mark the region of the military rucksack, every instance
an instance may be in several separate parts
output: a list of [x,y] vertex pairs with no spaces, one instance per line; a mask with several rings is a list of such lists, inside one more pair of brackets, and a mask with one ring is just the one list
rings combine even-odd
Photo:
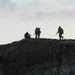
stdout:
[[36,28],[35,30],[35,34],[40,34],[41,33],[40,28]]

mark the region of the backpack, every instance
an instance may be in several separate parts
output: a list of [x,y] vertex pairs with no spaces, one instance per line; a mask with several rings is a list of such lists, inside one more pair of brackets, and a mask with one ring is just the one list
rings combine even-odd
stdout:
[[36,28],[35,30],[35,34],[40,34],[41,33],[40,28]]

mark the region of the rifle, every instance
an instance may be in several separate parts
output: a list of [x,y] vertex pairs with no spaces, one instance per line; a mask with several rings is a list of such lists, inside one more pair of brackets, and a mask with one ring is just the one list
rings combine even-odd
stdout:
[[57,35],[59,33],[57,32],[55,35]]

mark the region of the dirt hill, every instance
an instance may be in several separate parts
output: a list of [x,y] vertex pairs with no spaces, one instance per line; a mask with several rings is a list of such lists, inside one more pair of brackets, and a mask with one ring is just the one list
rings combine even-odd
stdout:
[[24,39],[22,40],[13,42],[9,44],[4,45],[0,45],[0,68],[2,72],[2,75],[75,75],[75,40],[64,40],[48,39]]

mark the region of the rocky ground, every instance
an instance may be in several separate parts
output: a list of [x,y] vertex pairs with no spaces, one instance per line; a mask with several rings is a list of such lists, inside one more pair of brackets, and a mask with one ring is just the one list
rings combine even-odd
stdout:
[[24,39],[22,40],[13,42],[9,44],[4,45],[0,45],[0,67],[2,71],[2,75],[75,75],[75,40],[64,40],[48,39]]

